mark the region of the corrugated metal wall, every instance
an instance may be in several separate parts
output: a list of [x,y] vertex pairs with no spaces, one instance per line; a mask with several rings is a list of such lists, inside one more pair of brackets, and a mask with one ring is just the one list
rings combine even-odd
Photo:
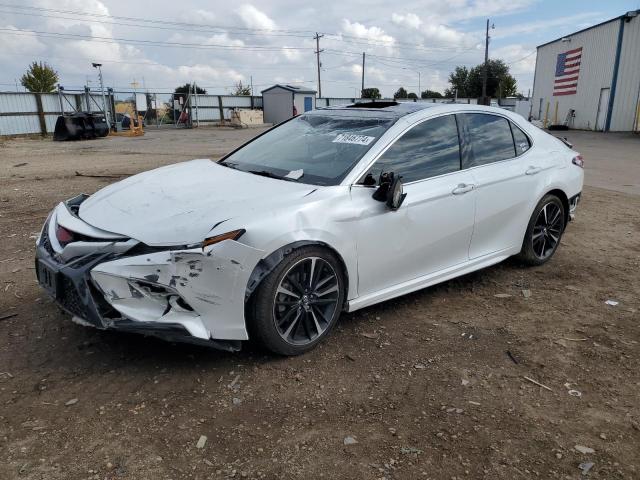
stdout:
[[640,130],[637,123],[637,119],[640,96],[640,16],[636,16],[624,25],[623,41],[622,45],[614,105],[611,121],[610,130],[615,131],[632,131],[635,125],[635,131]]
[[[544,120],[547,102],[549,105],[549,123],[563,123],[569,110],[574,108],[575,114],[572,128],[593,130],[595,127],[601,88],[611,88],[611,84],[620,20],[613,20],[596,28],[568,36],[569,42],[558,41],[539,47],[537,53],[533,99],[533,118]],[[557,58],[559,54],[582,46],[581,66],[576,95],[553,96],[553,90]],[[558,105],[557,119],[554,119],[556,101]]]
[[[41,130],[36,94],[25,92],[0,92],[0,136],[7,135],[40,134]],[[47,132],[51,134],[54,130],[56,121],[62,110],[67,113],[72,113],[77,110],[82,111],[91,111],[95,113],[102,111],[103,101],[101,93],[90,93],[89,104],[88,108],[86,94],[82,92],[75,92],[62,94],[62,109],[60,103],[60,98],[57,93],[47,94],[40,94]],[[220,104],[221,99],[223,117],[229,119],[231,108],[250,108],[253,102],[253,108],[262,108],[262,97],[256,96],[252,98],[247,96],[217,95],[197,95],[197,102],[199,107],[196,113],[194,108],[194,120],[201,122],[217,122],[221,119]],[[196,105],[196,100],[192,98],[192,106]],[[107,94],[106,99],[109,104],[110,99]]]
[[[547,103],[549,103],[548,123],[554,123],[555,106],[558,102],[557,122],[564,123],[568,110],[575,109],[573,128],[580,129],[595,130],[597,124],[604,125],[604,119],[607,114],[607,109],[599,108],[601,89],[610,89],[602,95],[611,93],[612,82],[621,20],[617,18],[588,30],[567,36],[569,42],[556,41],[538,48],[535,74],[532,117],[544,121]],[[640,96],[640,17],[634,17],[624,24],[623,39],[613,106],[610,122],[610,131],[630,131],[639,129],[637,120]],[[553,92],[557,55],[564,52],[582,46],[581,66],[576,95],[554,96]]]

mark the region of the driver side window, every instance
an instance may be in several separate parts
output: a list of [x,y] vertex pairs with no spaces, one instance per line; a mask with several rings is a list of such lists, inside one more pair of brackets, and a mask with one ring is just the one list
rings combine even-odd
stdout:
[[457,123],[454,115],[448,115],[425,121],[413,127],[398,139],[382,155],[369,170],[365,178],[371,175],[377,183],[382,172],[393,172],[397,175],[401,175],[403,184],[461,170],[460,148]]

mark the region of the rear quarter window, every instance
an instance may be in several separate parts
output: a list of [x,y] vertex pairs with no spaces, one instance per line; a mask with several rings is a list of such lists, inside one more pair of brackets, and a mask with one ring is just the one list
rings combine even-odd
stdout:
[[531,145],[530,141],[527,135],[516,125],[512,122],[511,124],[514,140],[516,152],[517,156],[521,155],[530,149]]

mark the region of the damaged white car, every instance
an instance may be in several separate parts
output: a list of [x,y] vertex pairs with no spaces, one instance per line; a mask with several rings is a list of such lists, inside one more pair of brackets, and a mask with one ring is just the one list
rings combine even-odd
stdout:
[[90,195],[81,195],[59,204],[50,214],[37,241],[36,269],[39,282],[77,322],[99,328],[138,332],[177,341],[193,342],[230,350],[238,350],[243,340],[254,339],[274,352],[291,356],[307,351],[328,335],[342,311],[352,311],[456,277],[518,255],[528,264],[541,265],[552,257],[580,198],[583,181],[582,157],[558,140],[506,110],[469,105],[375,102],[315,110],[278,125],[216,162],[205,159],[176,164],[135,175]]

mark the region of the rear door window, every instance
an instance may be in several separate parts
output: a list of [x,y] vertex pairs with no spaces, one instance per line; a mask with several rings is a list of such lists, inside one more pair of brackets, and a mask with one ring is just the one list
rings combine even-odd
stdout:
[[424,179],[460,170],[460,150],[457,123],[454,115],[448,115],[425,121],[413,127],[399,138],[395,142],[375,163],[368,172],[366,177],[378,182],[381,172],[393,172],[402,176],[402,182],[407,183]]
[[509,121],[503,117],[490,114],[470,113],[464,115],[467,127],[472,154],[470,157],[471,165],[466,165],[466,167],[478,166],[492,163],[516,157],[514,142],[509,123]]

